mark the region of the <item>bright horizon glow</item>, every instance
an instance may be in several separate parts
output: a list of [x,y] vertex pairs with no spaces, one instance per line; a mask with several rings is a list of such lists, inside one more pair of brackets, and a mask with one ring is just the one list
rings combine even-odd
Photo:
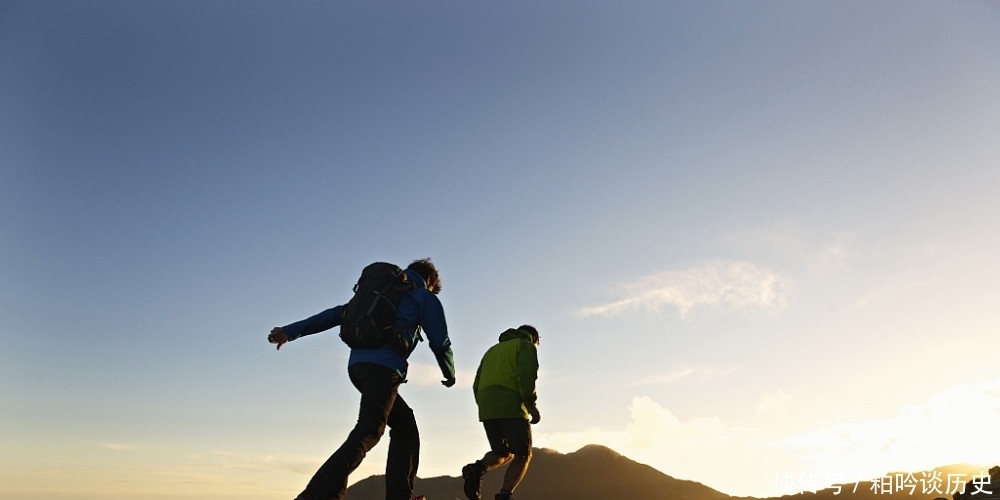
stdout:
[[[774,473],[790,473],[794,477],[812,473],[820,477],[837,477],[837,483],[868,481],[891,472],[922,472],[957,464],[997,465],[998,438],[988,432],[965,434],[958,429],[991,429],[1000,423],[1000,380],[979,387],[957,386],[935,395],[928,401],[903,407],[895,416],[875,420],[835,423],[802,432],[787,433],[762,418],[759,426],[750,428],[728,425],[719,418],[696,418],[683,421],[666,408],[647,397],[635,397],[630,408],[631,421],[624,430],[589,429],[579,433],[541,434],[535,444],[568,453],[588,444],[605,445],[634,460],[654,467],[676,478],[694,480],[730,495],[746,494],[746,485],[760,483],[769,478],[743,473],[740,466],[725,459],[726,451],[745,446],[765,455],[784,453],[798,457],[795,468],[774,469]],[[759,488],[748,493],[755,496],[780,496],[774,491]],[[778,397],[784,406],[795,405],[786,397]],[[726,474],[710,473],[713,465]],[[772,401],[762,405],[774,408]],[[765,394],[765,401],[775,397]]]
[[[348,353],[334,332],[299,339],[277,351],[265,341],[267,331],[347,301],[362,266],[377,260],[403,264],[429,255],[438,265],[458,374],[457,386],[444,389],[432,353],[420,345],[401,393],[417,414],[422,440],[419,477],[453,476],[486,449],[470,388],[481,355],[506,328],[530,322],[541,332],[537,445],[566,453],[598,443],[674,477],[695,480],[734,496],[774,496],[776,474],[866,475],[967,462],[996,466],[1000,335],[1000,157],[995,136],[1000,127],[1000,5],[993,2],[574,2],[467,3],[56,1],[0,3],[0,381],[0,498],[7,500],[259,500],[294,497],[353,426],[358,396],[345,375]],[[349,479],[354,482],[384,471],[384,441]]]

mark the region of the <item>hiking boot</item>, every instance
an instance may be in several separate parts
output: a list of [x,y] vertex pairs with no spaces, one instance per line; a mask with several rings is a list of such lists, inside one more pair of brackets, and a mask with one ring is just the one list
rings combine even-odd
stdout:
[[494,496],[495,500],[513,500],[512,494],[510,493],[498,493]]
[[472,463],[463,467],[462,471],[462,475],[464,482],[464,492],[469,500],[481,500],[480,491],[482,478],[485,471],[483,467],[477,463]]

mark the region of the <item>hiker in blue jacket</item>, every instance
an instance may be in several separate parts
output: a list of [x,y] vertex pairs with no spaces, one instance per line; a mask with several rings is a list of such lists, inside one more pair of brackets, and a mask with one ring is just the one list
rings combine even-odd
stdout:
[[[419,434],[413,411],[398,393],[399,384],[405,382],[408,365],[406,358],[415,348],[424,331],[444,378],[442,383],[446,388],[455,385],[455,367],[443,309],[437,295],[442,287],[437,269],[428,258],[411,262],[405,271],[406,277],[414,286],[399,301],[395,325],[410,342],[409,352],[404,354],[389,345],[370,349],[356,348],[351,350],[348,365],[348,372],[351,382],[361,393],[360,409],[357,423],[345,441],[319,469],[296,500],[338,500],[344,498],[349,474],[357,468],[365,456],[378,442],[388,425],[390,436],[385,478],[387,500],[408,500],[422,498],[412,496],[419,458]],[[268,336],[268,341],[280,348],[286,343],[305,336],[325,331],[340,325],[344,305],[340,305],[282,327],[275,327]]]

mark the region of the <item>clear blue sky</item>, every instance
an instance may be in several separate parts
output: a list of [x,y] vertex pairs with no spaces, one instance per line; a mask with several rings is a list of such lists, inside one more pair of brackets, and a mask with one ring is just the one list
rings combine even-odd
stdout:
[[[415,409],[424,439],[420,476],[453,475],[486,449],[469,388],[479,357],[503,329],[529,321],[542,332],[538,445],[566,452],[597,442],[678,478],[693,479],[734,495],[772,496],[776,473],[840,478],[963,462],[998,464],[1000,379],[994,355],[1000,347],[1000,147],[1000,4],[986,1],[530,2],[0,1],[0,496],[7,499],[290,498],[348,433],[358,400],[346,377],[346,350],[334,332],[296,341],[277,352],[264,340],[269,330],[346,301],[361,267],[375,259],[405,263],[429,255],[439,266],[460,381],[452,390],[438,386],[431,352],[421,347],[403,394]],[[384,442],[351,479],[360,480],[384,467]]]

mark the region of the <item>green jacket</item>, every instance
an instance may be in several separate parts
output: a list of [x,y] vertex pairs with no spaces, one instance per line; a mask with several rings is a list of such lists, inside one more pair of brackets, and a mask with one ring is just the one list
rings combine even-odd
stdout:
[[532,343],[530,333],[521,330],[509,329],[500,335],[499,342],[490,348],[484,355],[477,371],[473,386],[480,421],[502,418],[519,418],[530,419],[528,410],[535,407],[537,398],[535,382],[537,378],[538,366],[536,346]]

